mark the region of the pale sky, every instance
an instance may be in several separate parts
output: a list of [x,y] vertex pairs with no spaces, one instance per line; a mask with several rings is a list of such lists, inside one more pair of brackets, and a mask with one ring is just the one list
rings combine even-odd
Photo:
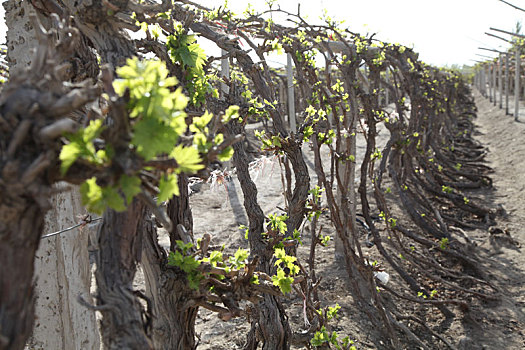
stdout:
[[[496,54],[477,49],[481,46],[496,49],[503,49],[507,43],[483,34],[492,27],[513,32],[517,21],[525,21],[525,13],[517,10],[497,0],[342,0],[283,0],[277,2],[283,9],[293,12],[297,12],[297,3],[301,2],[301,15],[307,15],[310,21],[318,20],[325,8],[330,16],[338,20],[345,20],[345,24],[350,30],[361,33],[377,33],[376,38],[385,41],[402,44],[413,48],[420,53],[420,58],[427,63],[439,66],[455,64],[473,64],[472,59],[483,59],[475,54],[494,56]],[[228,7],[237,13],[242,13],[250,2],[256,10],[266,8],[265,0],[228,0]],[[223,2],[215,0],[193,0],[208,7],[217,6]],[[525,7],[525,0],[508,0],[517,6]]]
[[[472,59],[484,59],[476,54],[493,56],[496,54],[477,49],[481,46],[496,49],[503,49],[506,44],[502,41],[483,34],[491,27],[513,31],[517,21],[525,21],[525,13],[517,10],[497,0],[358,0],[282,0],[276,2],[284,9],[296,13],[298,1],[301,3],[301,15],[307,15],[309,20],[317,21],[325,8],[329,15],[338,20],[345,20],[345,25],[354,31],[362,33],[377,33],[376,38],[390,42],[397,43],[412,47],[420,54],[420,58],[427,63],[440,66],[455,64],[473,64]],[[242,13],[250,1],[255,9],[266,9],[265,0],[228,0],[228,6],[237,13]],[[0,25],[0,43],[5,43],[4,9],[0,5],[0,16],[2,25]],[[217,6],[224,2],[215,0],[193,0],[207,6]],[[525,7],[525,0],[507,0],[517,6]]]

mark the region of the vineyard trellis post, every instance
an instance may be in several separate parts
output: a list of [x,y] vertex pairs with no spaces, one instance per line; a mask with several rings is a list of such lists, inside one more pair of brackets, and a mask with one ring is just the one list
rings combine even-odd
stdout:
[[493,105],[496,106],[497,104],[497,77],[496,64],[494,61],[491,65],[492,69],[492,80],[493,92],[492,90],[493,96]]
[[[385,87],[385,106],[388,106],[389,104],[389,91],[388,87]],[[389,79],[389,71],[388,67],[385,71],[385,80],[388,85],[390,83]]]
[[488,77],[488,81],[489,89],[488,94],[489,102],[492,103],[493,101],[493,82],[492,75],[493,71],[492,70],[492,66],[490,62],[487,63]]
[[490,76],[489,71],[488,64],[485,64],[484,66],[483,85],[484,95],[487,99],[490,95],[490,86],[489,82],[490,80]]
[[477,69],[474,77],[474,85],[478,90],[479,92],[480,88],[480,71],[478,70]]
[[490,63],[487,63],[487,70],[488,74],[487,74],[489,90],[488,88],[488,94],[489,102],[492,102],[493,98],[493,90],[492,67]]
[[[230,75],[230,68],[229,57],[227,57],[228,52],[226,50],[222,49],[221,50],[221,57],[222,55],[221,64],[221,77],[226,77],[229,81]],[[226,94],[228,94],[229,90],[229,86],[224,82],[221,82],[221,89],[220,94],[221,98],[224,98]]]
[[508,115],[509,113],[509,103],[510,83],[510,78],[509,57],[510,53],[505,53],[505,114]]
[[487,97],[487,69],[486,64],[484,64],[482,70],[482,80],[481,78],[482,89],[481,91],[483,96],[486,97]]
[[518,120],[519,116],[519,105],[520,83],[520,55],[519,48],[516,48],[515,53],[515,77],[514,98],[514,117],[516,121]]
[[[91,303],[90,289],[91,281],[87,239],[88,231],[78,228],[64,235],[59,235],[42,240],[36,254],[34,269],[36,280],[35,293],[36,297],[35,308],[38,319],[34,326],[28,346],[49,349],[100,349],[100,340],[94,311],[87,309],[76,300],[80,294],[87,302]],[[6,12],[7,40],[8,44],[9,68],[12,75],[16,75],[32,62],[34,51],[38,44],[33,27],[27,25],[30,21],[30,15],[37,15],[30,2],[6,1],[4,5]],[[45,217],[44,232],[54,232],[73,225],[85,211],[82,207],[78,187],[61,182],[54,186],[55,193],[51,199],[52,207]],[[43,25],[47,24],[46,18],[42,18]]]
[[481,94],[482,92],[482,70],[480,69],[478,69],[478,74],[477,72],[478,78],[478,83],[477,81],[478,85],[476,86],[478,86],[478,90]]
[[500,53],[498,59],[498,78],[499,98],[499,108],[502,109],[503,107],[503,87],[502,68],[502,61],[503,55],[504,54]]
[[288,107],[289,121],[291,132],[295,133],[297,129],[296,128],[295,104],[294,88],[293,79],[294,81],[293,74],[293,63],[291,53],[287,53],[287,69],[286,67],[287,74],[287,78],[288,100]]
[[[332,60],[332,56],[330,52],[326,52],[326,77],[328,83],[332,70],[331,61]],[[328,116],[328,121],[331,128],[334,126],[333,116],[333,112],[329,112],[327,118]]]
[[478,90],[479,91],[481,90],[480,77],[480,71],[478,70],[476,70],[476,73],[474,79],[474,85]]

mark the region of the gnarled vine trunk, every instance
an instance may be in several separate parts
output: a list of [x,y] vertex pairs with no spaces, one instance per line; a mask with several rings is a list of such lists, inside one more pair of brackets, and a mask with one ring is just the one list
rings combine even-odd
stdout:
[[141,222],[145,211],[144,204],[135,199],[125,212],[119,213],[112,210],[107,210],[104,215],[104,219],[99,231],[99,250],[97,256],[97,269],[95,274],[98,288],[96,297],[98,310],[102,313],[101,330],[104,347],[109,350],[115,349],[154,349],[150,336],[151,332],[150,328],[151,316],[143,312],[139,298],[140,294],[132,289],[132,283],[135,275],[137,263],[140,261],[142,249],[142,231]]
[[[248,240],[250,245],[250,251],[251,257],[259,256],[259,264],[258,269],[270,275],[272,274],[273,266],[272,262],[273,252],[263,240],[262,235],[264,228],[264,214],[257,201],[257,188],[250,176],[248,168],[249,160],[243,142],[233,144],[234,152],[232,160],[237,171],[237,175],[244,195],[244,206],[248,216],[249,222]],[[251,331],[248,335],[248,339],[245,350],[255,350],[261,341],[263,350],[273,350],[290,349],[291,332],[287,317],[281,304],[277,297],[265,294],[254,310]],[[230,135],[242,134],[242,125],[235,121],[227,125],[227,130]]]
[[4,350],[11,349],[23,349],[26,341],[32,330],[34,319],[34,287],[33,282],[34,258],[39,242],[44,223],[44,209],[30,198],[17,196],[13,199],[6,189],[6,192],[2,191],[11,200],[0,204],[0,263],[2,267],[0,274],[0,349]]
[[[146,219],[143,223],[144,246],[143,250],[144,254],[142,264],[146,282],[146,295],[152,301],[153,321],[153,338],[155,349],[163,349],[190,350],[196,348],[195,333],[194,327],[198,309],[191,301],[195,296],[195,291],[189,287],[185,274],[177,273],[176,269],[169,266],[165,249],[159,245],[156,227],[151,220]],[[180,195],[171,199],[168,204],[167,213],[173,224],[173,229],[170,233],[171,251],[176,251],[176,241],[193,242],[193,227],[191,210],[189,206],[188,181],[187,176],[183,174],[178,177]]]
[[[2,268],[0,275],[0,349],[23,349],[26,341],[31,332],[34,321],[34,292],[33,279],[35,254],[38,247],[43,229],[45,213],[50,209],[49,197],[53,194],[51,185],[57,181],[55,166],[62,141],[56,139],[62,134],[56,130],[60,125],[64,125],[65,115],[95,98],[99,94],[98,89],[87,84],[80,88],[63,84],[64,70],[58,72],[57,63],[68,59],[76,46],[77,32],[60,24],[54,33],[47,32],[38,26],[38,60],[32,62],[30,70],[21,69],[3,88],[0,100],[0,195],[0,261]],[[61,38],[61,51],[56,51],[56,37]]]
[[[87,234],[80,228],[44,240],[36,253],[35,268],[36,282],[35,293],[36,301],[35,310],[37,320],[28,346],[32,348],[55,349],[70,349],[74,348],[99,349],[100,345],[99,335],[94,311],[88,310],[78,302],[77,298],[79,294],[91,303],[90,290],[91,278],[87,248]],[[11,76],[17,76],[32,62],[35,48],[38,44],[33,26],[29,17],[36,12],[30,2],[5,1],[8,49],[7,58]],[[62,183],[55,187],[55,191],[63,191],[52,196],[52,209],[47,213],[44,228],[45,233],[58,231],[74,225],[85,211],[80,204],[80,196],[76,187]],[[69,76],[77,82],[83,79],[90,73],[84,69],[81,74],[72,69]],[[77,57],[82,56],[84,52],[76,48]],[[40,16],[41,22],[48,23],[48,19]]]

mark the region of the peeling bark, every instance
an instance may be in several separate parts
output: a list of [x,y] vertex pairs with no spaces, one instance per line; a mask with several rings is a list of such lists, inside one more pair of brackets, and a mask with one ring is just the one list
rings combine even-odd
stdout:
[[[153,306],[153,338],[155,349],[191,350],[196,348],[195,331],[195,323],[198,307],[192,306],[190,301],[196,296],[196,291],[189,288],[185,274],[179,273],[167,264],[167,255],[164,249],[158,242],[156,228],[151,220],[146,219],[143,223],[144,245],[143,249],[144,255],[142,264],[146,281],[146,293]],[[178,179],[180,195],[171,199],[168,204],[167,213],[173,224],[174,230],[170,233],[171,251],[175,251],[177,239],[186,242],[193,242],[193,227],[191,210],[189,206],[188,179],[186,175],[180,175]]]
[[98,288],[96,297],[97,303],[96,309],[102,313],[101,329],[103,342],[106,349],[154,349],[150,337],[151,331],[150,327],[151,317],[148,313],[143,312],[137,292],[133,291],[132,284],[138,262],[140,262],[142,247],[142,234],[141,220],[144,215],[144,204],[135,199],[126,212],[118,213],[113,210],[107,210],[102,224],[99,230],[99,250],[97,256],[97,269],[95,274]]
[[[243,142],[233,144],[234,152],[232,160],[233,164],[237,170],[237,174],[244,196],[244,205],[249,221],[248,239],[250,246],[250,253],[252,258],[257,256],[259,260],[258,270],[271,275],[273,271],[273,250],[268,248],[261,235],[264,228],[264,214],[257,201],[257,188],[250,176],[248,168],[249,162]],[[278,298],[268,294],[264,294],[262,299],[253,310],[252,330],[248,335],[246,350],[255,350],[260,342],[263,350],[278,349],[290,349],[291,332],[287,317]],[[242,125],[234,121],[226,126],[229,134],[233,135],[242,134]]]

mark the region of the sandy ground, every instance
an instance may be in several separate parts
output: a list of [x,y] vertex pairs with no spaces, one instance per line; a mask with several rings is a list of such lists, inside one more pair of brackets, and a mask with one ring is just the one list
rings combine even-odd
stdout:
[[[476,137],[488,148],[487,164],[493,168],[494,189],[478,193],[494,208],[501,204],[508,215],[498,218],[497,228],[504,232],[491,234],[480,230],[467,232],[471,239],[477,244],[478,256],[482,257],[482,264],[494,283],[502,290],[501,300],[494,302],[473,301],[471,309],[466,315],[457,311],[458,316],[444,328],[432,315],[433,310],[426,313],[427,324],[442,334],[459,349],[525,349],[525,257],[522,253],[520,245],[525,244],[525,229],[522,224],[525,218],[525,160],[525,115],[522,122],[517,122],[475,92],[476,102],[479,110],[476,122],[479,131]],[[237,227],[248,222],[242,203],[242,191],[234,175],[226,186],[218,184],[203,184],[199,191],[190,197],[194,219],[194,231],[197,239],[207,232],[212,236],[212,244],[225,246],[226,251],[233,252],[239,247],[248,247],[243,232]],[[324,277],[319,290],[322,306],[340,304],[339,318],[333,322],[333,330],[356,340],[357,349],[376,349],[370,332],[375,326],[360,316],[348,293],[347,277],[344,267],[334,260],[333,240],[329,247],[318,251],[316,258],[319,275]],[[216,315],[205,310],[200,310],[195,328],[199,337],[199,350],[241,349],[249,329],[247,320],[239,318],[226,322],[219,320]],[[262,160],[252,174],[259,190],[258,200],[265,214],[279,213],[284,206],[279,161],[270,157]],[[299,299],[293,294],[283,299],[293,330],[301,331],[304,326]],[[304,246],[298,248],[298,257],[305,259],[309,248],[309,233],[306,227],[304,234]],[[306,145],[304,149],[310,170],[311,182],[315,183],[311,153]],[[321,222],[326,229],[325,234],[333,235],[327,216],[321,216]],[[388,137],[388,132],[383,129],[377,142],[382,145]],[[357,148],[358,159],[363,156],[365,143],[360,141]],[[138,275],[136,287],[143,289],[143,277]],[[160,242],[168,248],[169,243],[165,235]],[[442,349],[442,343],[436,343],[432,349]]]
[[492,176],[494,188],[493,197],[493,204],[502,205],[507,213],[506,217],[499,218],[499,227],[509,234],[497,235],[491,235],[479,246],[488,253],[489,268],[493,266],[495,280],[505,292],[501,303],[492,309],[487,309],[488,318],[483,323],[483,338],[501,340],[501,349],[525,349],[525,256],[522,249],[525,243],[525,115],[517,123],[512,116],[506,116],[504,111],[493,105],[476,91],[474,95],[478,109],[478,118],[476,122],[479,133],[477,137],[488,149],[487,162],[494,170]]

